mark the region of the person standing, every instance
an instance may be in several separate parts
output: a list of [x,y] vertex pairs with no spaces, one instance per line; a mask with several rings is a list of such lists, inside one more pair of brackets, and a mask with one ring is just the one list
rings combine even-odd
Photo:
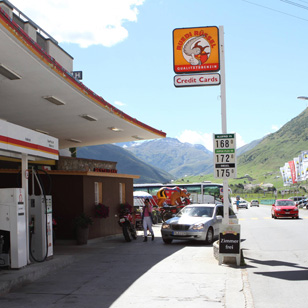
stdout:
[[147,230],[148,228],[152,236],[152,242],[154,239],[154,233],[152,227],[153,220],[152,215],[152,209],[148,198],[146,198],[144,202],[144,204],[145,204],[143,208],[142,217],[144,232],[144,238],[143,242],[146,242],[147,240]]
[[239,209],[239,204],[240,198],[238,195],[236,198],[236,202],[237,212]]

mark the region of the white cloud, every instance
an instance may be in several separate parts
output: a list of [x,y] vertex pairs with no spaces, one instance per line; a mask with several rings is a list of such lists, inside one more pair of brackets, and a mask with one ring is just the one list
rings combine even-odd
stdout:
[[213,141],[212,136],[214,136],[210,133],[204,133],[188,130],[184,130],[181,134],[181,135],[176,137],[179,141],[183,142],[187,142],[193,144],[201,144],[205,146],[208,150],[212,151],[213,147]]
[[124,103],[119,101],[115,101],[114,104],[115,105],[116,105],[121,107],[127,105]]
[[[188,130],[184,130],[181,134],[181,135],[176,137],[179,141],[183,142],[187,142],[193,144],[200,144],[206,147],[208,150],[213,151],[213,134],[211,133],[203,133],[195,131]],[[238,148],[246,144],[242,137],[242,136],[237,133],[236,135],[236,139],[237,147]]]
[[241,135],[237,133],[236,134],[236,140],[237,148],[239,148],[245,145],[246,143],[243,139]]
[[53,38],[59,42],[75,43],[85,48],[94,45],[101,45],[109,47],[118,43],[124,40],[128,37],[128,32],[124,25],[125,22],[137,22],[138,11],[137,7],[143,4],[145,0],[92,0],[88,1],[78,0],[20,0],[12,0],[12,4],[45,31],[50,34]]
[[282,126],[274,125],[274,123],[271,127],[271,128],[274,132],[280,129],[281,127]]

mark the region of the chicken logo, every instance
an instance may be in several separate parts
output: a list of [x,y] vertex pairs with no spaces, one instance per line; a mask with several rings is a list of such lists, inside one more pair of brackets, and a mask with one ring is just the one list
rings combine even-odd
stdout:
[[182,50],[183,56],[187,62],[188,62],[192,65],[199,65],[203,64],[207,61],[210,56],[211,51],[211,47],[207,40],[206,40],[204,36],[197,36],[199,37],[194,37],[186,41],[184,45]]
[[201,28],[186,28],[176,29],[173,31],[174,53],[174,71],[177,73],[204,72],[210,72],[219,71],[219,42],[218,27],[203,27]]

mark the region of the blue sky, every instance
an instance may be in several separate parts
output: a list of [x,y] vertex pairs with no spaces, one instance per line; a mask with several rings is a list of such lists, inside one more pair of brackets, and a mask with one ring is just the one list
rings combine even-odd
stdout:
[[61,47],[74,57],[74,69],[83,71],[83,83],[107,101],[131,116],[155,128],[166,132],[168,137],[178,138],[181,142],[200,143],[212,151],[212,133],[221,133],[221,113],[220,86],[174,88],[172,31],[177,28],[189,27],[224,26],[226,77],[227,133],[236,132],[238,147],[276,131],[306,108],[308,101],[296,99],[300,96],[308,96],[308,63],[307,59],[308,49],[307,31],[308,25],[308,1],[294,0],[214,0],[90,0],[86,2],[79,0],[10,0],[13,4],[58,41]]

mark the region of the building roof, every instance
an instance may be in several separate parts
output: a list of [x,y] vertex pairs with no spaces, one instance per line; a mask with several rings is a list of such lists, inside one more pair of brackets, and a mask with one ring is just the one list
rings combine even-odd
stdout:
[[110,104],[79,81],[54,58],[45,52],[39,44],[35,41],[0,7],[0,91],[1,95],[0,106],[2,119],[21,126],[45,133],[59,139],[59,149],[73,147],[141,140],[162,138],[167,137],[165,133],[131,117]]

